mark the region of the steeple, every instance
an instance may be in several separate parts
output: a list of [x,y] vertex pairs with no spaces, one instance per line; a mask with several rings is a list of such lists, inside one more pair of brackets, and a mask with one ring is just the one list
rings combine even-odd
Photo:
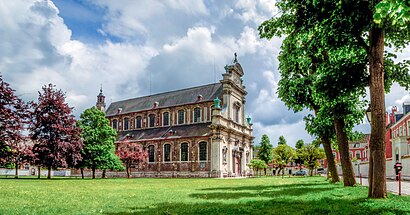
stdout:
[[104,112],[105,112],[105,105],[106,107],[105,100],[105,96],[103,95],[102,86],[101,84],[100,92],[97,97],[97,100],[96,107],[100,110]]

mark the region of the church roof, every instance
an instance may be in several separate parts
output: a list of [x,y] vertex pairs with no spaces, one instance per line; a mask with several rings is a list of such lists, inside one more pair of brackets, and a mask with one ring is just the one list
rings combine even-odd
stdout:
[[194,103],[198,100],[198,96],[201,95],[202,97],[201,101],[213,101],[216,97],[221,97],[222,93],[222,83],[215,83],[213,84],[206,85],[174,91],[161,93],[153,95],[135,98],[116,102],[111,103],[106,112],[106,116],[112,116],[117,114],[119,109],[121,109],[121,114],[136,112],[144,110],[148,110],[153,108],[155,102],[159,102],[156,108],[160,108],[176,106],[192,103]]
[[[212,132],[209,126],[212,123],[200,123],[196,124],[182,125],[175,126],[163,127],[147,129],[124,131],[118,132],[117,141],[122,141],[126,140],[131,141],[139,141],[156,140],[168,138],[170,139],[175,138],[187,138],[191,137],[210,136]],[[173,131],[171,135],[170,131]]]

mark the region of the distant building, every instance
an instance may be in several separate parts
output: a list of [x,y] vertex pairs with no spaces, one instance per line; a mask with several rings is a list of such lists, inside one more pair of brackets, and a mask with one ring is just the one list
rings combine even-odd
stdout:
[[[148,152],[148,163],[144,168],[135,170],[134,174],[147,177],[215,177],[238,176],[246,175],[251,171],[247,165],[253,157],[252,146],[253,142],[251,118],[245,118],[245,97],[247,93],[243,84],[242,77],[244,73],[241,66],[237,61],[235,57],[233,64],[225,67],[226,71],[223,75],[223,79],[218,83],[201,86],[114,102],[106,109],[106,115],[114,129],[118,131],[117,147],[125,142],[142,145]],[[97,107],[104,111],[105,105],[105,98],[101,90],[97,98]]]

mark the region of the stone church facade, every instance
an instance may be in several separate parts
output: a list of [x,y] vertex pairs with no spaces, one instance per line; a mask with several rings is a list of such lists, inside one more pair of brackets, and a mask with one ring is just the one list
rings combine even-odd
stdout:
[[[235,57],[233,64],[225,66],[225,72],[221,81],[217,83],[169,92],[114,102],[105,111],[111,125],[118,132],[116,147],[120,147],[122,143],[141,144],[148,153],[148,162],[144,167],[134,170],[132,174],[141,177],[227,177],[244,176],[252,172],[248,165],[253,156],[252,148],[253,140],[251,119],[245,117],[245,97],[247,93],[241,77],[245,74]],[[97,107],[104,111],[105,108],[105,98],[101,91],[97,98]]]

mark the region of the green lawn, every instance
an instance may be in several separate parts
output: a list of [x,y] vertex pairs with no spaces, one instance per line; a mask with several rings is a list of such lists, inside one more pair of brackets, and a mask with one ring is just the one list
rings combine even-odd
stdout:
[[56,178],[51,180],[41,179],[0,179],[0,214],[142,214],[274,214],[410,214],[410,196],[401,197],[394,195],[389,195],[388,199],[376,200],[366,200],[367,189],[363,187],[344,188],[341,184],[334,185],[330,184],[321,177],[295,178],[266,177],[265,178],[229,179],[94,179],[66,179]]

